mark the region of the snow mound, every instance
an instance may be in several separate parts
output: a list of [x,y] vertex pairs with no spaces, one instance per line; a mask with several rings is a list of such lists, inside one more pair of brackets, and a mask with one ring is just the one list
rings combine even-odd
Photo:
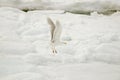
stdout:
[[[57,77],[62,77],[63,79],[64,80],[81,80],[79,79],[86,80],[106,80],[104,79],[111,80],[118,80],[120,79],[119,75],[120,69],[119,70],[120,66],[114,65],[102,64],[104,63],[100,64],[102,63],[97,64],[99,63],[90,63],[86,64],[82,64],[76,65],[77,64],[73,65],[66,65],[58,67],[53,71],[57,73],[57,75],[60,75]],[[116,74],[113,74],[114,73]]]
[[42,75],[38,73],[34,73],[26,72],[23,73],[24,72],[16,74],[15,75],[11,75],[6,78],[0,79],[3,80],[17,80],[15,79],[20,80],[49,80],[49,77],[45,76],[47,75]]
[[2,0],[0,6],[16,7],[17,8],[25,10],[25,11],[30,10],[38,9],[43,10],[63,10],[74,13],[79,13],[88,14],[95,11],[101,13],[106,14],[110,14],[120,10],[120,1],[116,0],[73,0],[75,1],[71,0],[61,0],[63,1],[59,0],[60,1],[52,0],[43,0],[37,1],[39,0],[34,1],[36,0],[28,1],[19,1],[21,0],[17,1],[16,0],[14,1],[10,1],[6,0],[8,1],[3,2],[5,1],[2,2]]
[[[120,68],[119,63],[120,65],[120,45],[119,47],[120,41],[120,17],[119,12],[109,16],[101,15],[100,15],[96,12],[94,12],[90,15],[81,15],[69,13],[64,13],[64,14],[52,12],[52,10],[50,13],[45,11],[31,11],[26,13],[14,8],[1,8],[0,11],[0,66],[0,80],[55,80],[81,80],[79,79],[88,80],[94,80],[98,79],[103,80],[119,80],[120,78],[120,71],[119,73]],[[57,54],[52,54],[50,43],[50,29],[46,19],[49,17],[54,21],[59,20],[63,28],[63,32],[61,36],[61,41],[64,41],[68,44],[64,45],[56,46]],[[92,63],[95,62],[95,64]],[[97,63],[102,63],[100,64]]]
[[107,62],[108,63],[120,64],[120,48],[119,44],[120,44],[119,42],[114,42],[110,43],[104,43],[95,48],[95,50],[91,52],[92,56],[91,54],[91,59],[95,61]]
[[0,41],[0,53],[5,53],[11,55],[11,54],[18,55],[24,55],[30,52],[34,52],[34,46],[33,48],[32,44],[24,42],[18,41]]

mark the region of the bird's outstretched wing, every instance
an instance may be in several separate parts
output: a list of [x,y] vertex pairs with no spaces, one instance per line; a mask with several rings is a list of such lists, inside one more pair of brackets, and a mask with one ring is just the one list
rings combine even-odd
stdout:
[[55,42],[60,42],[60,40],[62,29],[60,22],[57,20],[56,23],[56,27],[54,33],[54,39],[57,41]]
[[55,25],[52,20],[48,17],[47,20],[50,26],[51,32],[51,41],[55,41],[54,40],[53,36],[54,38],[54,32],[56,27],[55,26]]
[[52,44],[51,45],[53,53],[57,53],[56,48],[55,50],[55,45],[58,44],[60,44],[60,38],[62,29],[59,21],[58,22],[57,20],[55,25],[54,22],[49,18],[47,18],[47,20],[50,26],[51,30],[51,40]]
[[51,41],[55,42],[53,41],[59,42],[60,40],[61,33],[62,29],[59,21],[58,22],[57,20],[55,25],[54,22],[49,18],[47,18],[47,20],[51,27]]

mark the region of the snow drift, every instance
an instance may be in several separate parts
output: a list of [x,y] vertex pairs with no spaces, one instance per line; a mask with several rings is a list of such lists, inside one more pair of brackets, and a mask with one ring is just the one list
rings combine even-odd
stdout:
[[[100,80],[100,79],[105,80],[107,79],[112,80],[118,80],[120,79],[119,74],[120,76],[120,40],[120,12],[116,12],[116,13],[110,16],[101,15],[96,12],[92,13],[90,14],[92,15],[81,15],[69,13],[64,13],[60,11],[44,11],[46,10],[41,11],[37,10],[38,11],[30,11],[26,13],[15,8],[2,7],[1,9],[0,7],[0,80],[19,80],[17,79],[24,80],[71,80],[75,79],[77,80],[81,79],[86,80],[90,79],[93,80],[93,79]],[[68,45],[57,47],[58,53],[59,54],[53,55],[52,54],[49,43],[50,39],[50,33],[49,26],[46,20],[48,16],[52,18],[54,20],[58,20],[60,21],[63,28],[62,38],[61,39],[66,41]]]
[[1,0],[0,2],[0,6],[4,7],[8,6],[9,7],[13,7],[21,9],[26,11],[29,10],[33,10],[37,9],[44,10],[65,10],[66,12],[79,13],[90,14],[92,12],[97,12],[105,14],[110,14],[120,10],[120,3],[119,5],[120,1],[118,0],[57,0],[59,1],[53,0],[29,0],[31,1],[25,0],[16,0],[12,1],[6,0],[7,1]]

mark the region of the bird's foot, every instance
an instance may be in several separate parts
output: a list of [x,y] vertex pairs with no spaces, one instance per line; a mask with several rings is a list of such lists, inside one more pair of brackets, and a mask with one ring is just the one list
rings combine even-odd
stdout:
[[52,50],[53,55],[54,54],[57,54],[57,51],[56,50]]

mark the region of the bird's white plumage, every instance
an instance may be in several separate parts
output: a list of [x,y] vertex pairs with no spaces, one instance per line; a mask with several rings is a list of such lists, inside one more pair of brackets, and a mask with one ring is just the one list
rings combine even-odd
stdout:
[[56,21],[56,25],[54,33],[54,40],[56,44],[62,43],[60,41],[60,40],[62,29],[61,25],[60,25],[59,21]]
[[62,30],[62,28],[59,21],[58,22],[57,20],[55,25],[54,22],[49,18],[47,19],[49,24],[50,24],[51,32],[51,41],[53,41],[55,43],[60,43],[60,39]]
[[47,20],[50,26],[51,32],[51,43],[53,51],[53,54],[55,52],[56,53],[57,52],[55,48],[56,45],[61,44],[60,40],[62,29],[60,22],[57,20],[55,25],[54,22],[49,18],[47,18]]
[[51,41],[52,43],[54,38],[52,37],[54,37],[55,25],[51,19],[49,18],[47,18],[47,20],[50,26],[51,37]]

